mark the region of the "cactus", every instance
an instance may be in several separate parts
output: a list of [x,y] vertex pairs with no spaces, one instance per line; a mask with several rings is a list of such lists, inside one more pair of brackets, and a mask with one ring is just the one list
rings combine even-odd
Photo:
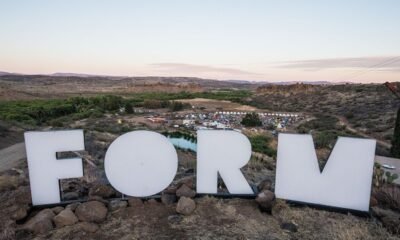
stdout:
[[374,167],[373,176],[373,182],[374,186],[378,188],[382,186],[384,182],[384,171],[379,163],[375,163]]
[[398,174],[395,173],[393,174],[389,172],[385,172],[386,178],[387,183],[391,184],[398,178]]

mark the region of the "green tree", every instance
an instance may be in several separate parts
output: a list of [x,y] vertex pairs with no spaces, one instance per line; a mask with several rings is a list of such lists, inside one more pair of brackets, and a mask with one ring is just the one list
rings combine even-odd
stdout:
[[254,112],[252,113],[247,113],[243,119],[242,118],[241,124],[247,127],[252,127],[261,126],[262,124],[261,120],[260,119],[258,114]]
[[395,124],[393,139],[392,141],[391,154],[393,157],[400,158],[400,107],[397,112],[397,116]]
[[176,111],[180,111],[184,109],[184,104],[181,102],[175,101],[173,101],[171,102],[169,107],[171,111],[175,112]]
[[126,102],[124,108],[125,108],[125,112],[128,114],[130,114],[134,113],[133,107],[131,103],[130,102]]

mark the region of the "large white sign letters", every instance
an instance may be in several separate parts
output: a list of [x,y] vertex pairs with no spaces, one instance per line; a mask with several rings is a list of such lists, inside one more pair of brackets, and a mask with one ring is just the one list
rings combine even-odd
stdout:
[[122,135],[112,142],[105,156],[104,165],[106,175],[111,185],[120,192],[130,196],[143,197],[154,195],[165,189],[172,181],[176,174],[178,166],[178,157],[175,148],[166,137],[158,133],[147,131],[134,131]]
[[364,211],[368,211],[371,191],[371,187],[376,140],[339,137],[322,172],[320,170],[313,142],[311,135],[287,134],[280,134],[278,141],[278,151],[275,190],[275,194],[279,198],[317,204]]
[[197,193],[208,193],[210,194],[217,193],[217,189],[218,173],[219,173],[230,193],[239,194],[253,194],[253,191],[240,170],[250,160],[251,154],[251,145],[247,137],[242,134],[235,131],[226,131],[202,130],[197,132],[198,145],[197,150]]
[[[278,150],[275,193],[278,198],[316,204],[364,211],[368,211],[376,140],[339,137],[324,169],[320,171],[311,135],[289,134],[280,134],[278,141]],[[177,171],[178,161],[176,150],[166,137],[160,134],[149,131],[134,131],[122,135],[113,141],[106,153],[104,164],[105,172],[110,184],[116,189],[127,196],[144,197],[159,193],[171,183]],[[77,151],[84,151],[84,139],[82,130],[67,131],[25,132],[25,139],[33,205],[60,203],[59,179],[83,177],[82,158],[62,159],[57,159],[56,154],[60,152]],[[208,130],[201,130],[197,132],[198,137],[197,150],[197,192],[205,194],[217,194],[218,173],[221,177],[231,194],[254,194],[240,169],[247,164],[251,156],[251,144],[245,135],[234,131]]]
[[83,176],[83,167],[81,158],[57,159],[57,153],[61,152],[78,151],[84,150],[84,139],[83,130],[72,130],[68,131],[57,131],[35,132],[28,132],[24,133],[28,164],[32,201],[33,205],[56,203],[60,202],[60,192],[59,179],[76,178]]

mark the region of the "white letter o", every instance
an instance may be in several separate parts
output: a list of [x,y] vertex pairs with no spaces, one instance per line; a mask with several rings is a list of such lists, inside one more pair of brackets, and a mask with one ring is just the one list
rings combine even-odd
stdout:
[[106,153],[104,164],[106,176],[113,187],[122,193],[130,196],[141,197],[151,196],[160,192],[166,188],[173,180],[177,171],[178,163],[178,159],[176,151],[174,147],[166,137],[158,133],[141,130],[127,133],[122,135],[113,141]]

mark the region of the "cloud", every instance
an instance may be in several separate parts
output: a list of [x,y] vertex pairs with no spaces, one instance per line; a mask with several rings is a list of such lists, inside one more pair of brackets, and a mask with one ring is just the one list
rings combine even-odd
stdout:
[[316,71],[325,69],[340,68],[349,68],[372,69],[377,70],[396,71],[400,71],[400,56],[387,56],[385,57],[368,57],[346,58],[341,58],[319,59],[305,60],[297,61],[293,61],[283,62],[283,65],[277,66],[280,68],[303,69],[305,70]]
[[257,76],[261,74],[242,70],[234,68],[218,67],[211,66],[205,65],[199,65],[179,63],[155,63],[149,66],[154,67],[159,71],[168,71],[176,73],[185,74],[194,74],[198,75],[209,74],[229,75],[242,76]]

